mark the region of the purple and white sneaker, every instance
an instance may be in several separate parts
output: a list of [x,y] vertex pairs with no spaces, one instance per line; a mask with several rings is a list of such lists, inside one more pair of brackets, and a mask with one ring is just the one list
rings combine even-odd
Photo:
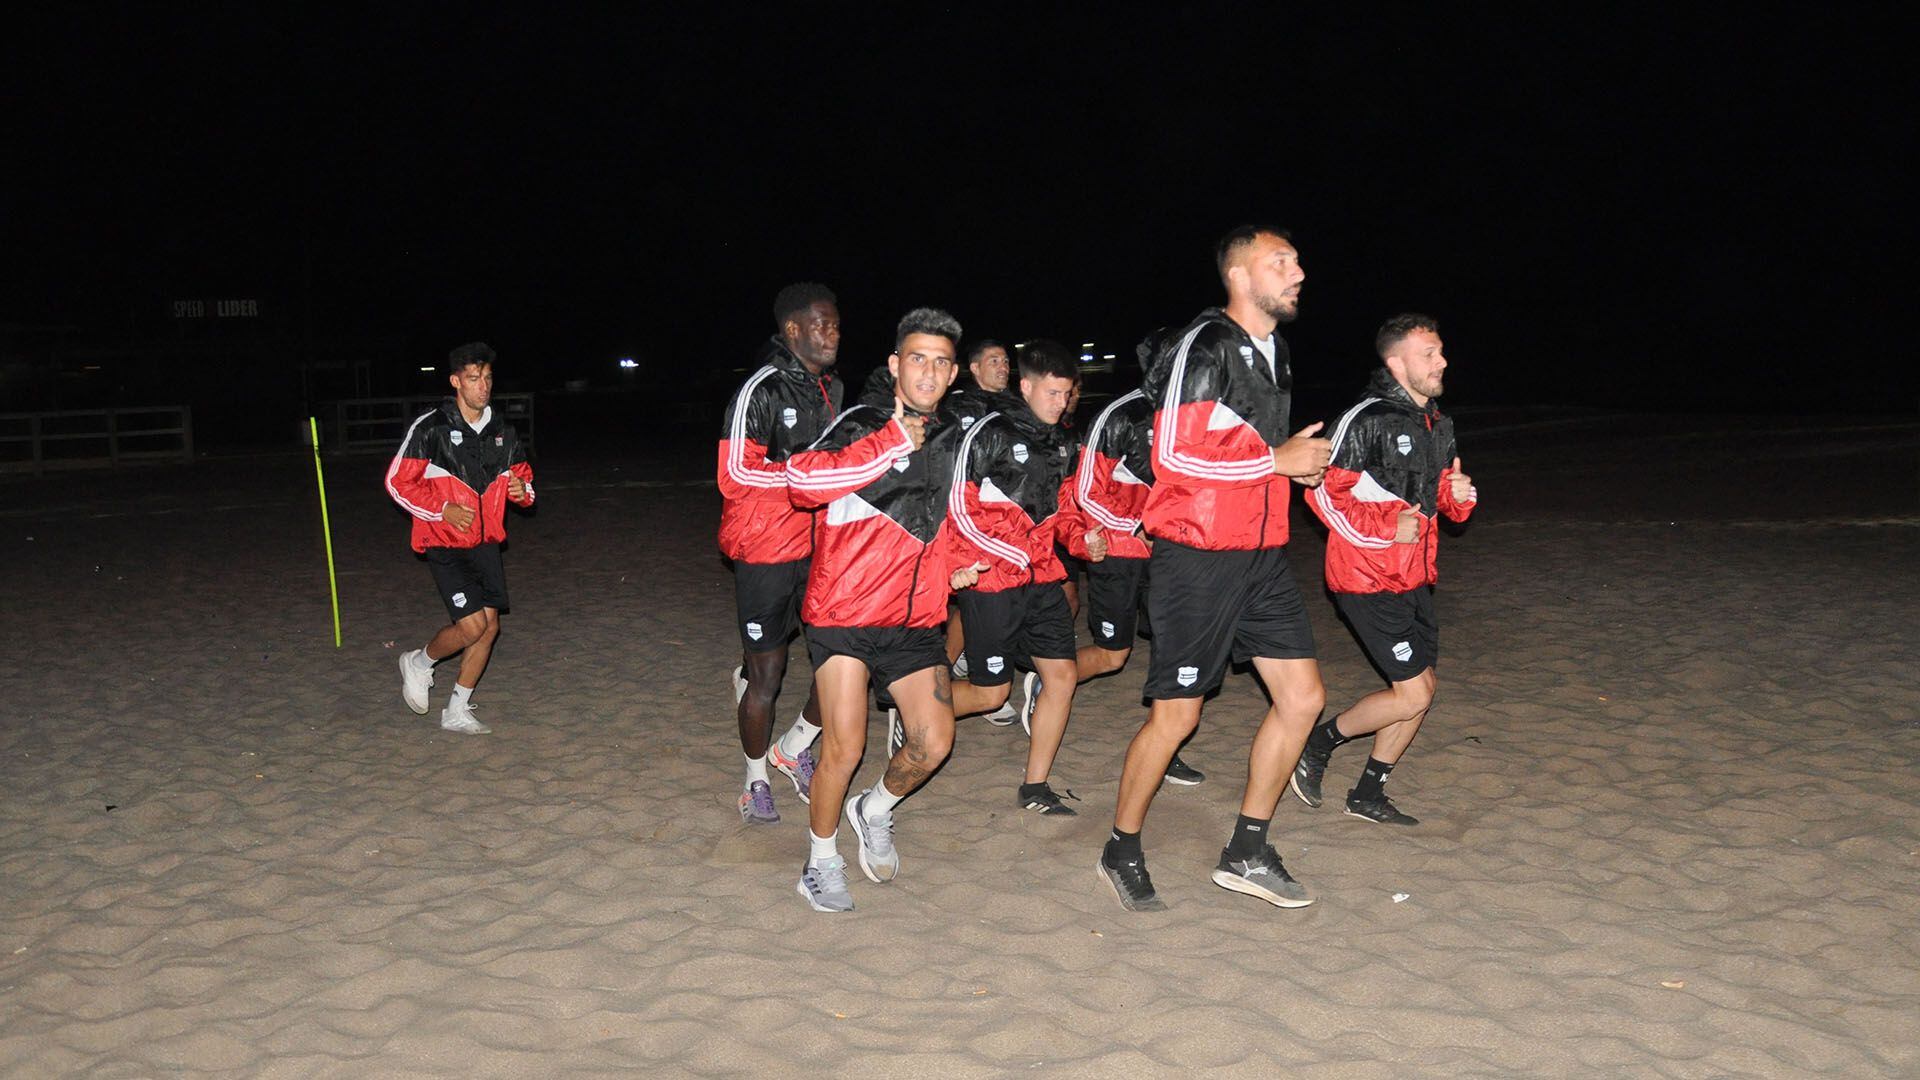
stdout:
[[765,781],[755,781],[741,794],[738,805],[743,823],[750,824],[772,824],[780,821],[780,817],[775,808],[769,784]]
[[797,756],[790,758],[783,754],[777,740],[770,745],[766,760],[770,766],[790,779],[794,786],[797,795],[803,804],[810,804],[810,789],[816,763],[811,747],[804,748]]

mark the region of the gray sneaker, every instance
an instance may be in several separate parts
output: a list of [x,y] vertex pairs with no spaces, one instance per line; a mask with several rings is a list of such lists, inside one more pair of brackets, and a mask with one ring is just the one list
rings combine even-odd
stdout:
[[1023,700],[1019,710],[1018,717],[1024,732],[1031,737],[1031,719],[1043,686],[1042,681],[1037,672],[1030,672],[1025,675],[1023,682]]
[[852,911],[854,904],[848,888],[845,859],[837,855],[817,865],[810,863],[805,866],[795,888],[815,911],[833,913]]
[[1277,906],[1285,908],[1305,907],[1313,902],[1303,887],[1287,873],[1277,852],[1269,844],[1247,861],[1233,860],[1224,848],[1220,860],[1211,877],[1214,883],[1229,890],[1257,897]]
[[964,652],[950,664],[950,675],[954,680],[967,681],[970,675],[970,667],[966,656]]
[[748,688],[748,683],[743,674],[744,670],[743,666],[736,666],[731,675],[731,683],[736,707],[741,701]]
[[741,795],[738,802],[738,807],[743,823],[756,825],[778,823],[781,819],[775,808],[768,781],[753,781]]
[[845,814],[859,842],[858,861],[865,875],[874,883],[885,883],[894,879],[899,869],[899,858],[892,839],[893,821],[891,811],[878,821],[868,821],[864,811],[871,788],[847,804]]

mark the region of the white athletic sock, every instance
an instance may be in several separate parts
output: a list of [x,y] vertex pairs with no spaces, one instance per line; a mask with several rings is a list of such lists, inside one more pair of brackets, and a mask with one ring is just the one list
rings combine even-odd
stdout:
[[435,662],[428,654],[426,648],[422,648],[414,653],[412,662],[417,669],[424,672],[432,670]]
[[871,822],[889,813],[905,797],[889,792],[883,781],[874,785],[865,799],[862,810],[863,816],[867,821]]
[[452,692],[450,704],[457,707],[467,705],[474,689],[456,683]]
[[749,787],[755,782],[768,782],[768,772],[765,758],[746,757],[746,777],[742,788]]
[[779,739],[779,746],[783,755],[790,759],[797,758],[799,754],[812,744],[815,738],[820,734],[821,728],[806,721],[803,715],[795,720],[793,726]]
[[809,831],[811,847],[809,865],[819,865],[837,856],[837,832],[824,838],[813,834]]

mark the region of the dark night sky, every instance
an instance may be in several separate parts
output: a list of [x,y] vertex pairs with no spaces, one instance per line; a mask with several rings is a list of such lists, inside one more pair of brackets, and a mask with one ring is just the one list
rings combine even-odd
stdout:
[[1912,408],[1914,365],[1878,343],[1893,320],[1895,283],[1914,280],[1900,180],[1889,162],[1913,131],[1892,18],[1779,10],[1717,20],[1392,5],[1333,18],[1251,14],[1239,5],[1141,21],[961,8],[919,19],[822,7],[784,13],[576,15],[551,6],[495,16],[421,7],[325,18],[234,8],[98,9],[14,24],[4,51],[4,277],[0,322],[113,323],[133,305],[180,295],[257,295],[295,302],[310,249],[316,325],[327,335],[400,337],[429,364],[454,342],[482,336],[534,384],[635,351],[663,364],[736,367],[768,328],[771,293],[796,277],[829,281],[842,295],[849,368],[883,355],[894,318],[919,302],[950,307],[973,332],[1127,344],[1217,298],[1207,246],[1223,228],[1250,218],[1292,227],[1309,275],[1301,320],[1289,331],[1300,364],[1357,384],[1377,321],[1404,308],[1440,316],[1450,345],[1452,399],[1628,404],[1644,408]]

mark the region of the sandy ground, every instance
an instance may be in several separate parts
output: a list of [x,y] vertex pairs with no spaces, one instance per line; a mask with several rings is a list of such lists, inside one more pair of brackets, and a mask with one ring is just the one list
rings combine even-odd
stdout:
[[[1920,1073],[1920,696],[1913,687],[1920,558],[1920,424],[1598,417],[1461,427],[1485,510],[1443,549],[1441,699],[1391,789],[1426,824],[1398,832],[1283,800],[1274,840],[1319,903],[1287,912],[1215,888],[1206,877],[1231,822],[1259,695],[1248,676],[1232,676],[1186,755],[1210,780],[1160,795],[1144,839],[1168,912],[1127,915],[1094,875],[1145,665],[1083,688],[1056,777],[1084,799],[1079,819],[1044,819],[1015,809],[1021,732],[963,721],[953,763],[899,812],[903,875],[885,888],[856,879],[857,913],[816,916],[791,889],[805,850],[803,807],[786,792],[778,827],[738,824],[729,575],[711,549],[717,509],[705,446],[676,461],[540,460],[540,511],[510,522],[513,612],[476,703],[493,736],[450,737],[400,704],[394,658],[429,634],[441,613],[369,458],[329,462],[346,647],[332,648],[310,462],[297,456],[203,461],[191,467],[0,480],[0,1076],[464,1076],[727,1075],[958,1076],[1275,1075],[1913,1076]],[[1313,603],[1331,704],[1344,705],[1376,681],[1326,602]],[[1297,518],[1296,568],[1316,582],[1321,541]],[[1364,761],[1364,743],[1337,752],[1327,785],[1339,792]],[[807,668],[799,648],[785,713],[798,706]]]

